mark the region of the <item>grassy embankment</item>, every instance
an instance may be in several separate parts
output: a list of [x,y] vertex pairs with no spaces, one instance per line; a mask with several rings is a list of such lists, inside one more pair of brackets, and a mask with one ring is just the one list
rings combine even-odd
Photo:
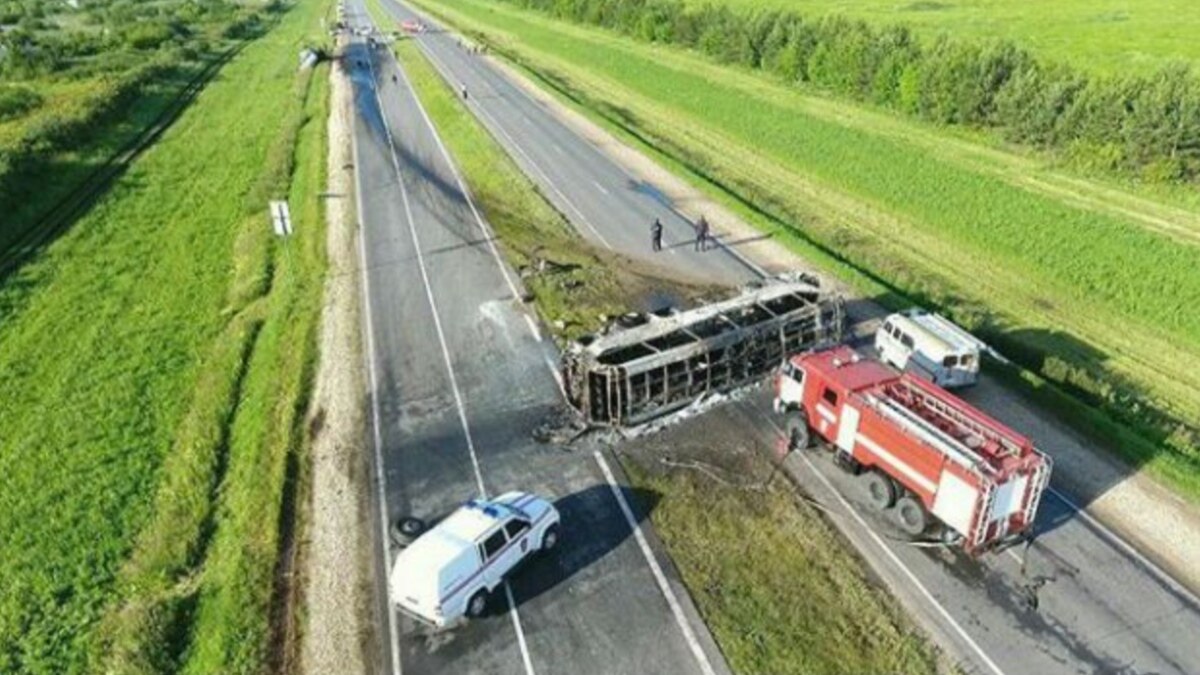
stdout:
[[[686,474],[652,475],[629,465],[634,483],[662,495],[651,517],[724,653],[736,672],[932,672],[935,667],[933,650],[907,623],[885,594],[866,581],[860,563],[814,509],[796,503],[782,484],[764,493],[726,489]],[[611,306],[629,306],[631,295],[615,278],[622,270],[618,262],[580,253],[587,248],[458,100],[411,41],[404,41],[396,51],[420,97],[502,243],[504,254],[518,268],[546,250],[585,266],[574,273],[584,285],[564,293],[535,276],[529,279],[539,312],[550,321],[579,313],[590,316]],[[747,547],[760,553],[747,558]]]
[[454,24],[481,35],[571,100],[787,245],[890,305],[916,301],[938,307],[974,329],[1032,370],[1069,388],[1081,401],[1105,407],[1139,432],[1120,425],[1026,371],[1026,388],[1100,440],[1112,442],[1123,457],[1166,481],[1191,498],[1200,498],[1200,457],[1191,434],[1168,418],[1196,424],[1200,417],[1200,376],[1185,367],[1200,354],[1200,315],[1190,310],[1200,298],[1196,239],[1200,226],[1187,208],[1195,196],[1171,193],[1175,203],[1066,175],[1031,158],[1008,154],[934,127],[859,108],[786,87],[771,78],[713,64],[693,53],[642,44],[495,3],[468,0],[454,5],[424,3]]
[[68,222],[73,214],[62,212],[63,202],[85,183],[93,190],[92,179],[132,145],[175,105],[194,82],[200,81],[239,46],[272,22],[274,9],[259,4],[207,3],[202,6],[178,0],[150,4],[97,2],[78,7],[48,0],[6,4],[0,22],[14,25],[0,36],[0,51],[19,51],[20,58],[0,59],[0,210],[6,214],[0,227],[0,273],[38,249]]
[[[1100,72],[1144,72],[1174,60],[1200,61],[1200,42],[1192,38],[1200,31],[1200,12],[1191,0],[1141,0],[1133,4],[1124,0],[1059,0],[1051,4],[1037,0],[955,0],[951,1],[838,0],[717,0],[716,4],[742,9],[798,11],[811,16],[841,15],[883,24],[904,23],[929,36],[948,34],[960,37],[1010,39],[1049,57]],[[690,0],[690,4],[702,4],[708,0]]]
[[[303,413],[316,352],[315,337],[324,264],[323,220],[318,195],[323,185],[327,99],[325,69],[297,74],[296,55],[302,45],[322,38],[319,20],[331,5],[311,0],[287,8],[278,24],[226,66],[157,145],[138,159],[79,223],[0,287],[0,381],[5,382],[0,445],[0,512],[0,574],[6,581],[0,604],[0,672],[260,672],[268,655],[268,622],[288,495],[303,472]],[[284,243],[272,237],[266,199],[288,197],[297,234]]]

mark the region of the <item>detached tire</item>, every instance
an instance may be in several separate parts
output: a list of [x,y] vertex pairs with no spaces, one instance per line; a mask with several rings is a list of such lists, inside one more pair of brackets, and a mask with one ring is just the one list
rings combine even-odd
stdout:
[[882,512],[890,508],[896,503],[897,493],[895,483],[888,477],[876,470],[871,470],[864,475],[864,485],[867,495],[868,502],[874,511]]
[[800,451],[808,449],[812,446],[812,439],[808,423],[806,417],[801,413],[798,412],[788,413],[785,430],[786,428],[787,447],[788,451]]
[[907,534],[913,537],[921,536],[929,526],[929,516],[923,504],[917,499],[910,495],[906,495],[897,500],[895,511],[895,519],[900,528]]
[[403,548],[412,544],[425,531],[426,527],[425,523],[420,519],[413,517],[406,517],[396,520],[389,528],[389,535],[393,543],[398,547]]
[[560,530],[558,525],[552,525],[544,532],[541,543],[540,550],[542,553],[549,552],[556,548],[559,542]]
[[480,590],[469,599],[466,609],[466,615],[472,619],[477,619],[483,616],[487,609],[488,599],[488,594],[486,590]]

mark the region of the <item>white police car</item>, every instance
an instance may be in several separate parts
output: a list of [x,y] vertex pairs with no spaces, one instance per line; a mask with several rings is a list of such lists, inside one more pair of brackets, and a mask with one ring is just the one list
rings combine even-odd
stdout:
[[478,617],[485,611],[489,596],[518,564],[535,552],[553,549],[558,544],[560,519],[559,512],[545,499],[524,492],[509,492],[494,499],[469,501],[448,517],[420,536],[397,556],[389,581],[391,599],[400,609],[420,620],[442,627],[463,616]]

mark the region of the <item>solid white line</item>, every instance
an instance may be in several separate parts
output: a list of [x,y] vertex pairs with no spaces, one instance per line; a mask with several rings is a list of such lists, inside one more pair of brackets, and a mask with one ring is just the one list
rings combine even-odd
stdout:
[[633,532],[641,550],[648,563],[656,582],[668,603],[689,647],[705,675],[715,675],[712,665],[695,635],[681,607],[647,541],[608,465],[599,451],[594,451],[594,456],[600,467],[620,508]]
[[[427,300],[430,305],[435,327],[456,405],[460,422],[466,441],[480,496],[486,499],[487,493],[483,481],[475,447],[465,411],[465,407],[457,381],[448,347],[429,279],[420,241],[417,233],[409,199],[403,180],[393,138],[380,97],[377,94],[376,99],[388,144],[396,179],[400,189],[407,222],[413,242]],[[374,69],[369,57],[367,61],[373,83],[375,79]]]
[[[564,203],[606,248],[610,250],[616,250],[574,203],[562,191],[542,168],[488,112],[477,101],[467,103],[469,108],[475,109],[484,121],[486,126],[505,138],[516,152],[532,167],[534,171],[541,175],[544,182]],[[431,63],[447,83],[454,81],[430,48],[423,41],[419,41],[423,50]]]
[[386,580],[391,570],[392,562],[391,553],[387,543],[388,513],[386,497],[386,485],[381,447],[382,445],[378,396],[378,380],[376,372],[373,322],[370,306],[370,289],[366,251],[366,230],[363,217],[361,178],[357,136],[351,121],[352,150],[355,178],[357,214],[360,227],[359,233],[362,283],[363,287],[363,310],[366,326],[368,374],[371,391],[370,396],[372,404],[372,422],[376,471],[376,486],[379,493],[380,523],[380,545],[385,563],[385,611],[387,618],[393,674],[400,675],[401,668],[398,644],[398,630],[390,599],[390,587]]
[[564,400],[567,398],[564,382],[558,369],[551,359],[549,355],[544,354],[543,359],[555,380]]
[[518,644],[526,671],[527,675],[534,675],[534,670],[532,664],[530,654],[526,642],[513,594],[509,583],[505,580],[504,585],[510,610],[510,614],[518,637]]
[[529,328],[538,343],[543,341],[540,331],[537,327],[536,323],[530,315],[526,313],[522,314]]
[[[417,257],[418,265],[423,282],[456,404],[460,421],[470,455],[480,496],[486,498],[487,494],[482,475],[462,396],[460,391],[434,297],[415,224],[408,195],[403,180],[395,149],[395,145],[381,100],[377,94],[376,99],[387,139],[397,182],[400,187],[405,212]],[[533,668],[511,589],[506,582],[505,586],[508,597],[510,610],[527,675],[534,675]],[[373,83],[375,79],[373,66],[368,58],[368,65],[371,70]]]
[[473,198],[455,163],[448,152],[436,128],[429,117],[423,104],[413,88],[405,70],[396,61],[396,67],[404,81],[406,86],[452,173],[477,223],[488,242],[490,251],[508,286],[514,298],[520,302],[522,295],[518,290],[501,258],[495,245],[496,235],[480,215]]
[[1163,583],[1169,586],[1172,590],[1188,599],[1191,603],[1200,605],[1200,599],[1185,586],[1156,564],[1138,551],[1130,544],[1061,492],[1047,485],[1047,491],[1077,513],[1089,524],[1098,530],[1130,556],[1134,558],[1144,566]]
[[[992,660],[920,581],[915,575],[884,542],[832,484],[816,467],[805,454],[797,453],[811,471],[832,494],[892,562],[908,579],[921,594],[974,652],[988,669],[996,675],[1005,675],[998,665]],[[785,433],[774,421],[764,415],[767,424],[781,435]]]

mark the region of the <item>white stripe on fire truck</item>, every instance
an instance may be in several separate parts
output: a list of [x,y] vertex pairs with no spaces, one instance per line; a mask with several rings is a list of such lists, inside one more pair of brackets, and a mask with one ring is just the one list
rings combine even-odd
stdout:
[[862,434],[858,434],[856,438],[857,442],[861,443],[900,472],[927,491],[932,493],[936,491],[938,485],[872,440]]
[[826,407],[818,404],[816,410],[818,414],[831,424],[836,422],[836,418],[833,412]]

